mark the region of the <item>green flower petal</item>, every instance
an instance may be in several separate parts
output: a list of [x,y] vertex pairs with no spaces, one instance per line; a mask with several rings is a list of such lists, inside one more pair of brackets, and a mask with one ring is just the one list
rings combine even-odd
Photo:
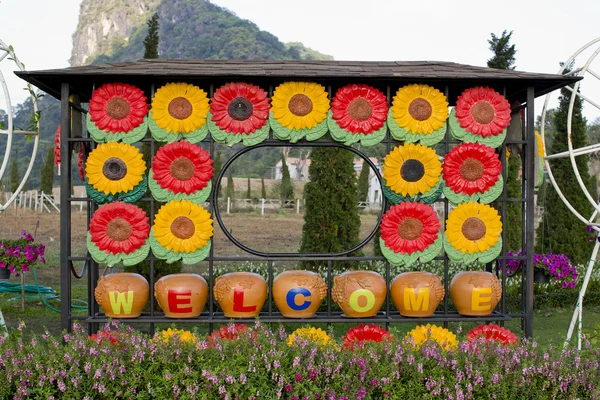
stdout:
[[122,262],[126,266],[135,265],[146,259],[149,253],[150,246],[147,240],[140,248],[129,254],[122,253],[114,254],[99,249],[95,243],[91,239],[91,233],[88,232],[87,237],[87,248],[92,258],[99,264],[105,264],[110,266],[114,266]]
[[95,202],[99,204],[104,204],[119,200],[128,203],[132,203],[137,201],[145,195],[148,184],[146,175],[142,174],[142,181],[130,191],[125,193],[107,194],[101,192],[97,190],[91,185],[88,182],[87,177],[85,180],[85,184],[87,195]]
[[210,195],[212,188],[212,184],[209,179],[207,186],[203,189],[190,194],[182,193],[178,193],[176,194],[160,186],[153,177],[153,170],[150,170],[148,180],[148,185],[153,196],[157,201],[165,203],[172,200],[188,200],[197,204],[204,203]]
[[407,196],[403,196],[391,190],[384,179],[383,180],[382,190],[384,195],[392,204],[397,204],[401,202],[410,201],[419,201],[428,204],[435,202],[440,196],[443,190],[444,186],[444,182],[441,176],[440,177],[438,183],[427,192],[423,194],[419,195]]
[[193,252],[188,253],[180,252],[175,252],[171,250],[168,250],[159,243],[155,237],[153,227],[151,230],[149,243],[153,253],[157,258],[165,260],[169,264],[182,260],[182,264],[195,264],[205,259],[209,254],[211,246],[211,240],[208,241],[207,245]]
[[280,124],[273,116],[272,110],[269,114],[269,122],[276,137],[281,140],[288,140],[292,143],[295,143],[304,138],[309,141],[313,141],[319,139],[325,135],[328,131],[327,118],[326,118],[314,128],[310,129],[302,129],[298,130],[294,129],[289,129]]
[[372,146],[381,142],[385,137],[387,131],[387,127],[384,121],[383,127],[369,134],[359,133],[353,133],[341,128],[335,119],[333,119],[331,110],[329,111],[327,121],[329,131],[333,139],[339,142],[343,142],[345,145],[350,146],[357,142],[364,146]]
[[467,265],[477,262],[482,263],[488,263],[496,259],[501,253],[503,245],[501,236],[495,245],[483,252],[467,253],[463,253],[455,248],[453,246],[449,241],[446,234],[444,234],[444,251],[450,260],[456,262],[461,262]]
[[269,120],[267,120],[264,126],[249,134],[239,133],[241,134],[228,133],[227,131],[220,129],[212,119],[212,115],[209,111],[207,119],[209,131],[216,143],[223,143],[232,146],[242,141],[245,146],[252,146],[262,142],[268,138],[270,130]]
[[385,245],[384,240],[380,238],[380,247],[384,256],[392,265],[399,266],[404,265],[409,267],[418,260],[421,263],[426,263],[432,260],[439,255],[443,247],[443,241],[441,233],[440,233],[435,241],[428,247],[422,251],[416,251],[411,254],[395,253],[392,249]]
[[115,133],[99,129],[93,121],[91,121],[91,116],[88,112],[86,119],[86,127],[93,140],[98,143],[113,142],[121,142],[131,144],[137,142],[144,138],[148,129],[148,116],[145,116],[142,123],[137,127],[127,132],[119,132]]
[[206,123],[201,127],[187,134],[183,133],[174,133],[161,128],[158,126],[152,117],[152,113],[150,110],[148,117],[148,126],[152,135],[155,140],[162,142],[172,143],[176,141],[183,140],[194,144],[199,142],[205,139],[208,134],[208,127]]
[[476,202],[480,202],[484,204],[488,204],[492,202],[498,198],[502,193],[504,185],[502,175],[500,175],[498,182],[483,193],[477,193],[470,195],[454,192],[450,187],[446,186],[444,187],[443,192],[446,198],[453,204],[457,204],[472,201]]
[[455,114],[455,109],[452,109],[449,118],[449,125],[451,134],[455,139],[470,143],[479,143],[484,144],[490,147],[495,148],[499,147],[504,142],[507,132],[506,128],[501,134],[489,137],[483,137],[471,133],[462,128]]
[[399,126],[393,116],[393,111],[391,108],[388,112],[387,124],[394,139],[408,143],[413,143],[420,142],[421,145],[430,146],[437,144],[444,139],[446,131],[446,124],[442,127],[429,134],[425,134],[416,132],[409,131]]

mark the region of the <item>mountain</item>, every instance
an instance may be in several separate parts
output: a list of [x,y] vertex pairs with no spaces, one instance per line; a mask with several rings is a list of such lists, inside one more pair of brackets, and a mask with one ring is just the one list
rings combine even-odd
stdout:
[[[147,33],[147,21],[154,12],[159,13],[160,31],[159,55],[163,58],[261,59],[316,59],[333,60],[332,56],[322,54],[297,42],[284,44],[275,36],[258,28],[254,23],[237,17],[233,12],[204,0],[83,0],[80,6],[79,22],[73,37],[73,46],[70,62],[72,66],[94,63],[98,64],[116,61],[132,61],[142,58],[144,50],[143,42]],[[40,142],[36,161],[27,186],[33,189],[39,188],[39,172],[48,148],[53,146],[55,132],[60,120],[60,103],[49,95],[39,100],[40,118]],[[21,176],[27,168],[31,146],[22,135],[15,135],[12,156],[16,158]],[[15,107],[15,127],[26,128],[33,113],[31,99]],[[270,167],[266,165],[248,172],[254,176],[259,175]],[[0,135],[0,161],[4,154],[6,142]],[[0,109],[0,123],[7,118]],[[9,169],[4,177],[9,177]],[[75,172],[74,179],[79,179]]]

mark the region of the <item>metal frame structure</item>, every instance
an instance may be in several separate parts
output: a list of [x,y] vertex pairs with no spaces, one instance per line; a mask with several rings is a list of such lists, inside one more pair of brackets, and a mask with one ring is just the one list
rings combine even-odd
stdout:
[[[71,151],[82,142],[91,147],[95,144],[85,133],[80,137],[71,137],[71,110],[74,105],[68,100],[73,93],[89,99],[95,86],[107,81],[121,81],[135,84],[151,96],[156,88],[169,81],[183,81],[203,87],[211,98],[215,89],[228,81],[245,80],[266,88],[271,96],[277,84],[286,80],[310,80],[325,85],[331,97],[337,88],[350,83],[367,83],[377,87],[387,94],[388,102],[399,87],[415,81],[434,85],[444,93],[452,106],[464,88],[480,85],[492,86],[512,101],[519,100],[521,105],[512,110],[513,114],[523,113],[520,138],[507,140],[500,149],[502,165],[506,165],[506,145],[513,145],[521,149],[523,165],[522,186],[523,198],[507,198],[506,187],[495,203],[501,214],[502,220],[506,220],[506,203],[520,202],[524,217],[522,224],[522,240],[527,256],[508,256],[506,247],[495,264],[486,264],[486,270],[497,272],[504,290],[506,286],[507,273],[497,266],[505,260],[520,260],[525,263],[521,291],[521,305],[519,313],[507,313],[505,295],[491,316],[479,317],[464,317],[449,309],[449,260],[444,254],[435,258],[444,264],[443,279],[446,295],[439,311],[429,318],[407,318],[392,310],[389,292],[382,310],[375,317],[349,319],[332,310],[331,290],[333,279],[332,262],[337,261],[372,261],[385,262],[385,281],[391,283],[390,264],[382,257],[351,257],[346,255],[363,246],[373,237],[378,226],[355,248],[333,254],[309,253],[266,253],[248,248],[235,239],[226,229],[217,206],[220,183],[227,169],[236,158],[252,149],[266,146],[343,147],[365,159],[381,181],[381,175],[373,163],[358,149],[345,146],[327,137],[313,142],[302,141],[296,144],[278,140],[271,131],[268,141],[255,146],[241,149],[225,162],[211,194],[209,210],[231,243],[250,254],[242,256],[225,256],[216,254],[213,246],[207,259],[209,295],[207,309],[199,318],[175,320],[177,323],[208,324],[211,331],[214,324],[228,323],[230,319],[217,312],[213,298],[215,262],[264,261],[268,268],[268,299],[260,315],[261,322],[306,323],[368,322],[390,324],[406,322],[438,322],[447,326],[449,322],[468,321],[498,321],[502,324],[512,318],[521,319],[524,332],[528,336],[533,335],[533,280],[535,152],[534,119],[534,98],[577,79],[546,75],[539,81],[535,80],[538,74],[531,74],[526,85],[520,85],[516,71],[508,72],[514,80],[491,79],[455,76],[444,78],[443,73],[431,78],[395,74],[393,70],[375,78],[351,72],[357,63],[351,63],[350,73],[342,74],[336,72],[335,67],[344,68],[344,62],[310,62],[307,66],[330,67],[333,72],[325,72],[326,77],[314,76],[310,72],[282,74],[275,77],[264,72],[265,66],[259,62],[239,62],[241,70],[250,72],[237,75],[216,70],[223,62],[214,62],[215,73],[195,74],[189,71],[180,77],[182,60],[172,61],[173,75],[168,71],[124,74],[114,71],[102,76],[108,70],[102,69],[95,76],[90,66],[64,70],[42,71],[19,75],[49,91],[61,100],[62,117],[61,152],[61,188],[69,188],[71,183]],[[99,266],[88,256],[74,256],[71,251],[71,202],[89,201],[88,221],[96,207],[90,198],[71,197],[68,190],[61,190],[61,279],[62,327],[69,330],[74,320],[85,320],[91,332],[108,320],[100,311],[93,294],[99,275]],[[284,318],[273,307],[271,290],[276,264],[289,261],[319,261],[325,265],[328,288],[327,311],[317,313],[315,317],[302,320]],[[74,261],[91,262],[87,277],[88,289],[88,316],[76,316],[71,313],[71,295],[72,265]],[[128,323],[149,324],[150,332],[154,334],[154,323],[175,322],[154,309],[154,302],[150,301],[149,310],[136,319],[127,319]],[[437,145],[438,153],[446,154],[452,146],[461,142],[451,138],[448,131],[443,141]],[[153,298],[155,258],[150,257],[150,298]],[[216,144],[209,135],[203,142],[214,160]],[[395,145],[402,144],[387,133],[384,142],[388,153]],[[157,206],[152,197],[141,200],[150,202],[151,219]],[[445,199],[440,199],[444,209],[444,221],[450,206]],[[204,62],[212,66],[211,61],[193,60],[189,67]],[[366,69],[383,63],[359,63]],[[152,155],[157,145],[152,138],[146,138],[151,144]],[[255,319],[240,319],[236,322],[251,322]],[[389,207],[385,199],[382,214]],[[127,67],[135,63],[118,64]],[[506,167],[502,174],[506,182]],[[486,73],[493,70],[478,68]],[[170,61],[163,61],[168,69]]]

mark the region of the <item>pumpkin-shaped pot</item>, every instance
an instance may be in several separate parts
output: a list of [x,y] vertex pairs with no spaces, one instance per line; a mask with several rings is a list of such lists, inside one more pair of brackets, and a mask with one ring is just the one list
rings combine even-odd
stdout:
[[440,278],[434,274],[426,272],[407,272],[399,275],[394,279],[391,285],[391,296],[394,303],[400,314],[407,317],[428,317],[433,315],[438,305],[444,297],[445,290]]
[[208,286],[204,278],[199,275],[182,273],[183,274],[174,274],[161,277],[156,283],[154,287],[154,294],[166,317],[173,318],[194,318],[199,316],[203,310],[208,297]]
[[293,318],[308,318],[314,316],[322,301],[327,295],[327,287],[323,279],[320,274],[314,272],[303,270],[293,270],[283,272],[274,279],[273,286],[273,298],[277,307],[284,317]]
[[233,272],[218,277],[215,282],[214,289],[214,296],[224,313],[225,317],[236,318],[252,318],[258,315],[264,304],[267,294],[267,285],[265,280],[259,275],[255,273],[243,272]]
[[450,285],[450,292],[452,301],[459,314],[467,316],[483,316],[491,314],[502,296],[502,287],[497,277],[493,273],[482,271],[472,271],[470,272],[461,272],[454,276]]
[[387,290],[385,279],[378,273],[371,271],[349,271],[335,277],[332,292],[332,298],[341,308],[345,316],[355,318],[375,316],[380,309],[385,299]]
[[148,283],[144,277],[135,273],[113,273],[99,278],[97,286],[94,293],[96,301],[103,309],[107,317],[116,318],[134,318],[139,317],[148,300],[149,294],[149,287]]

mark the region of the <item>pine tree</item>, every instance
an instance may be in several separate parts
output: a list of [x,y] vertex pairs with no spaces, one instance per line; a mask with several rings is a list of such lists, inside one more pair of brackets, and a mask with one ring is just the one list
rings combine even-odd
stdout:
[[144,58],[147,59],[155,59],[159,58],[158,48],[159,42],[159,17],[157,13],[154,13],[151,18],[147,21],[148,29],[148,33],[144,41],[144,49],[145,47]]
[[369,183],[370,167],[367,161],[364,159],[362,166],[360,174],[358,180],[358,202],[368,201]]
[[495,55],[487,61],[487,66],[491,68],[514,70],[515,68],[514,64],[516,60],[515,57],[516,52],[515,45],[511,45],[509,44],[513,31],[508,32],[505,29],[502,33],[501,37],[497,37],[494,33],[491,33],[491,39],[488,40],[489,48]]
[[41,170],[40,185],[40,191],[46,193],[52,193],[52,191],[54,180],[54,149],[51,147],[49,147],[47,153],[44,163]]
[[286,160],[285,156],[282,152],[282,175],[280,187],[280,195],[282,207],[285,205],[285,201],[288,200],[293,199],[294,195],[294,190]]
[[266,198],[266,190],[264,181],[264,177],[261,177],[261,198],[264,199]]
[[19,174],[17,160],[17,156],[14,157],[12,163],[10,173],[10,188],[11,192],[15,193],[17,190],[20,183],[19,178]]
[[[536,251],[540,253],[565,253],[574,264],[582,264],[587,262],[591,254],[592,244],[588,242],[588,234],[585,228],[575,215],[570,212],[559,197],[553,186],[547,185],[545,199],[540,199],[544,207],[543,219],[537,230],[537,236]],[[569,202],[582,216],[590,216],[594,208],[588,201],[575,178],[571,163],[568,158],[560,158],[551,160],[552,172],[558,186]],[[563,87],[559,99],[559,104],[554,121],[556,129],[551,148],[549,154],[556,154],[568,150],[567,141],[567,118],[571,93],[567,88]],[[583,147],[587,144],[586,131],[586,121],[582,114],[582,103],[580,97],[575,96],[571,126],[573,148]],[[589,190],[591,186],[591,179],[588,168],[589,155],[581,155],[576,158],[576,163],[583,182]]]
[[227,180],[226,197],[228,197],[233,200],[235,191],[234,187],[234,183],[232,174],[231,169],[228,169]]
[[251,190],[251,186],[250,177],[248,177],[247,180],[247,191],[246,198],[251,199],[252,197]]
[[[314,148],[311,154],[311,164],[309,170],[310,181],[305,185],[304,194],[306,205],[300,252],[338,252],[352,248],[359,243],[360,219],[356,186],[356,178],[353,162],[353,153],[341,148]],[[338,269],[348,268],[349,263],[335,262],[334,266]],[[315,268],[315,263],[306,262],[307,267]]]

